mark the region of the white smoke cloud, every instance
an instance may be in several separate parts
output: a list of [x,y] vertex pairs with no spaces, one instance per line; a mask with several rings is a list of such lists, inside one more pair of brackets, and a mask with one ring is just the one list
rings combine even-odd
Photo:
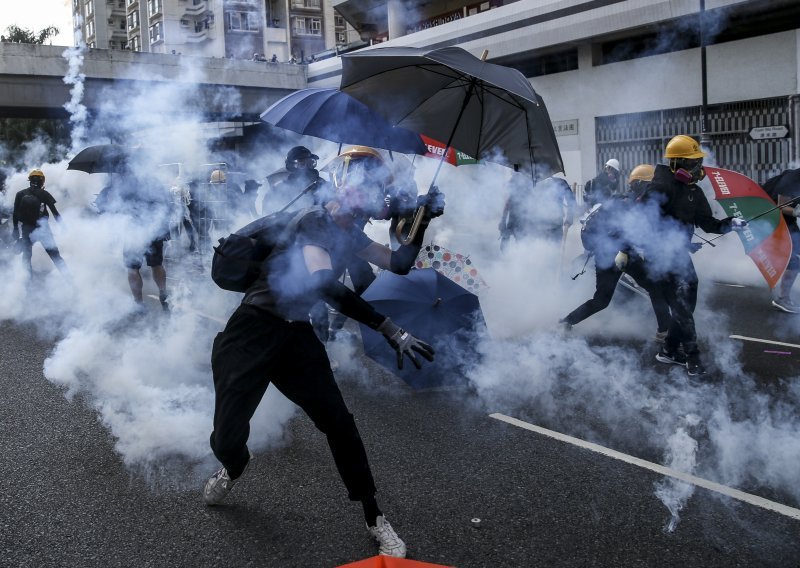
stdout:
[[[444,216],[432,222],[425,239],[470,256],[486,284],[479,293],[488,330],[477,346],[482,360],[467,374],[485,410],[504,412],[634,454],[644,452],[667,465],[744,489],[764,489],[800,503],[800,475],[794,465],[800,455],[800,425],[795,412],[800,392],[792,386],[778,403],[741,370],[739,349],[728,340],[728,321],[707,306],[711,280],[722,279],[759,288],[765,286],[734,236],[723,237],[693,256],[702,282],[696,317],[701,341],[716,346],[704,355],[712,366],[725,370],[724,384],[701,387],[689,383],[680,367],[668,368],[653,362],[655,322],[648,301],[621,293],[608,308],[575,327],[570,335],[558,335],[558,320],[594,293],[593,273],[572,279],[581,266],[578,223],[569,230],[565,243],[532,238],[514,241],[500,254],[498,223],[511,179],[510,169],[488,164],[455,168],[445,164],[437,182],[449,202]],[[176,459],[211,469],[209,444],[214,396],[209,360],[211,341],[238,302],[237,295],[216,289],[206,275],[194,270],[183,238],[168,243],[168,285],[174,312],[163,318],[154,300],[147,315],[137,319],[121,256],[124,237],[136,229],[123,216],[92,213],[90,206],[110,176],[67,171],[67,160],[47,164],[44,144],[32,143],[26,151],[25,162],[42,167],[64,218],[63,226],[52,222],[55,238],[72,273],[73,285],[68,287],[37,244],[34,257],[35,284],[31,285],[19,260],[5,251],[6,276],[0,284],[0,318],[36,324],[58,341],[44,366],[45,377],[92,405],[116,441],[116,447],[129,467],[152,473]],[[182,182],[193,178],[206,182],[212,162],[234,162],[234,154],[210,150],[193,84],[204,79],[188,66],[182,82],[150,84],[146,89],[111,87],[95,120],[87,122],[82,144],[115,142],[137,148],[136,172],[178,171],[163,165],[181,163]],[[245,177],[261,180],[282,166],[287,149],[297,144],[307,145],[325,161],[337,153],[338,144],[288,135],[253,150],[235,166]],[[271,388],[253,421],[251,444],[256,451],[284,442],[286,422],[295,414],[295,408]],[[342,341],[329,346],[343,379],[367,379],[354,344]],[[665,481],[656,490],[674,522],[690,503],[691,489]],[[433,159],[415,158],[416,181],[423,192],[428,187],[437,165]],[[28,183],[25,170],[9,176],[7,202]],[[388,223],[378,222],[367,226],[367,233],[378,242],[388,243]],[[145,268],[145,295],[157,294]],[[645,228],[632,218],[629,229],[640,237]]]

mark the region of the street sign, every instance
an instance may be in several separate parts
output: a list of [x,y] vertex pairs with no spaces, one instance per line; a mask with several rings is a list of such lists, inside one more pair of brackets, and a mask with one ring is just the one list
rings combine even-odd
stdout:
[[757,127],[750,130],[749,134],[752,140],[777,139],[786,137],[788,133],[788,127],[784,125],[779,126]]

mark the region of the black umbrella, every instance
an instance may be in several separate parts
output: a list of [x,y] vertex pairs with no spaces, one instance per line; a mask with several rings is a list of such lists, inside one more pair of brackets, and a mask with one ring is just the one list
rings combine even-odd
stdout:
[[394,127],[382,117],[354,98],[336,89],[320,88],[307,88],[292,93],[277,101],[261,114],[261,120],[269,124],[305,135],[345,144],[359,144],[403,153],[426,154],[427,148],[418,134],[404,128]]
[[553,128],[543,100],[534,90],[524,75],[515,69],[486,62],[457,47],[430,49],[406,47],[388,47],[360,51],[343,55],[341,89],[386,118],[392,125],[406,128],[437,140],[447,141],[447,147],[454,147],[477,159],[498,161],[497,150],[501,152],[506,163],[543,177],[563,170],[563,164]]
[[103,144],[99,145],[90,146],[80,151],[69,163],[67,169],[82,171],[89,173],[123,173],[126,169],[131,149],[117,144]]
[[464,374],[468,365],[475,362],[475,343],[485,324],[477,296],[431,268],[410,271],[408,275],[402,276],[386,271],[381,273],[361,296],[390,319],[420,339],[432,345],[436,351],[434,362],[422,361],[422,369],[418,370],[412,365],[406,363],[401,371],[397,369],[396,353],[381,334],[365,326],[360,327],[365,354],[399,375],[407,383],[414,388],[423,388],[447,384],[465,382]]

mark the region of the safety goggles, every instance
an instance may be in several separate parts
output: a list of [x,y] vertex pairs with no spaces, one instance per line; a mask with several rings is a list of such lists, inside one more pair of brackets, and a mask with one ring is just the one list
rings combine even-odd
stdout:
[[295,169],[311,169],[315,168],[317,164],[317,160],[311,156],[306,158],[302,158],[293,160],[292,163]]

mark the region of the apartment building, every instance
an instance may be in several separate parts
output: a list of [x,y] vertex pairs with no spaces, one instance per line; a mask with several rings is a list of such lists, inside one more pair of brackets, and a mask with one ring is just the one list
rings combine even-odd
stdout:
[[335,49],[353,39],[354,31],[341,16],[335,13],[330,0],[71,0],[74,24],[90,48],[127,50],[244,59],[259,58],[303,62],[322,52]]

